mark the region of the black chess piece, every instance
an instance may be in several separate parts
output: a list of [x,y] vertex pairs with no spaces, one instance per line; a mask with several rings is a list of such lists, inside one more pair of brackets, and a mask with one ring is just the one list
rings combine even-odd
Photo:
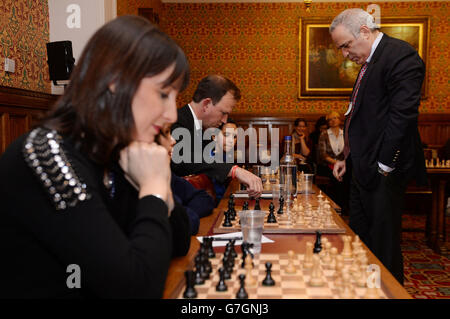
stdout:
[[321,237],[321,233],[320,231],[316,231],[316,238],[313,250],[314,253],[318,253],[322,250]]
[[284,210],[284,198],[282,195],[279,200],[279,210],[278,208],[277,214],[282,214],[284,213],[283,208]]
[[267,223],[277,223],[277,220],[274,214],[274,210],[272,209],[270,209],[269,214],[267,218]]
[[266,276],[262,282],[263,285],[266,286],[274,286],[275,284],[275,282],[271,276],[271,271],[272,265],[270,262],[266,262],[265,264],[266,270]]
[[275,208],[274,204],[273,203],[272,201],[269,205],[269,213],[270,211],[274,212]]
[[229,211],[225,211],[224,214],[225,216],[224,221],[222,225],[224,227],[232,227],[232,225],[230,217],[230,213]]
[[189,270],[185,272],[186,284],[186,288],[183,294],[183,298],[196,298],[197,296],[197,292],[194,287],[194,272],[191,270]]
[[211,237],[204,237],[203,242],[204,240],[207,250],[208,259],[209,258],[215,258],[216,255],[215,254],[213,247],[213,240],[215,240]]
[[249,206],[249,202],[247,201],[245,201],[243,205],[242,210],[248,210]]
[[235,258],[237,257],[237,254],[235,248],[235,244],[236,240],[234,239],[233,239],[229,241],[230,245],[230,249],[232,257]]
[[228,210],[230,213],[230,218],[231,220],[235,220],[236,218],[236,213],[237,215],[235,208],[234,196],[232,195],[230,195],[230,198],[228,202]]
[[254,211],[255,210],[261,210],[260,203],[260,198],[257,198],[255,201]]
[[201,285],[205,283],[205,281],[203,277],[202,276],[201,271],[199,266],[198,269],[196,265],[195,277],[195,281],[194,279],[195,285]]
[[248,299],[248,295],[246,291],[245,290],[245,274],[240,274],[239,277],[240,283],[240,287],[236,295],[236,298],[239,299]]
[[223,291],[227,291],[227,286],[225,282],[225,269],[222,267],[220,267],[219,270],[219,281],[217,285],[216,286],[216,291],[222,292]]

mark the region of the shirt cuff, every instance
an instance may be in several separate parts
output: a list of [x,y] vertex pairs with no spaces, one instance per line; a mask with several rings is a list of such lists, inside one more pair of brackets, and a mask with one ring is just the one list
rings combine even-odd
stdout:
[[384,171],[390,173],[388,172],[392,172],[395,168],[392,168],[383,164],[380,162],[378,162],[378,164],[379,168],[380,168]]

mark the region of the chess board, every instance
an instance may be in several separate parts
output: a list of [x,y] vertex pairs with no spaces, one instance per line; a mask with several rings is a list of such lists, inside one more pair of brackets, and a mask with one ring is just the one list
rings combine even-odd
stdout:
[[[312,234],[318,231],[328,234],[342,234],[346,232],[344,222],[340,219],[336,217],[336,214],[329,212],[330,216],[329,223],[327,224],[319,222],[318,224],[313,223],[313,219],[317,212],[316,210],[309,214],[304,215],[303,222],[299,223],[298,216],[299,212],[292,209],[289,210],[285,207],[283,214],[278,214],[276,209],[274,213],[277,221],[276,223],[268,223],[267,218],[270,211],[266,211],[263,233],[299,233]],[[232,226],[230,227],[223,226],[225,217],[226,216],[222,213],[217,220],[213,230],[214,233],[228,233],[242,231],[239,222],[239,215],[237,212],[235,220],[231,220]]]
[[[335,271],[328,268],[321,264],[324,282],[322,287],[314,287],[309,284],[311,276],[311,269],[304,269],[303,262],[304,255],[300,254],[294,255],[293,262],[297,272],[292,274],[286,272],[286,268],[289,262],[289,258],[288,254],[261,254],[253,259],[254,267],[251,271],[251,275],[255,278],[256,284],[252,286],[246,284],[245,289],[250,299],[348,299],[348,295],[343,295],[343,289],[339,287],[336,280]],[[206,280],[204,284],[195,286],[198,299],[234,299],[240,287],[240,283],[238,277],[241,274],[247,274],[247,270],[240,267],[242,262],[240,254],[235,260],[235,267],[230,279],[225,281],[228,289],[223,292],[217,292],[215,288],[219,280],[219,274],[218,270],[221,264],[223,254],[216,254],[215,258],[210,259],[213,269],[210,275],[210,279]],[[361,299],[366,297],[369,289],[366,287],[360,287],[356,285],[353,278],[350,278],[353,295],[351,298]],[[266,275],[265,262],[272,262],[272,270],[271,275],[275,282],[275,286],[263,286],[262,283]],[[377,297],[386,300],[387,296],[381,288],[372,288],[376,290]],[[176,298],[183,298],[184,285]],[[346,260],[346,267],[350,267],[352,260]]]
[[439,160],[439,158],[435,159],[427,160],[425,161],[426,167],[426,168],[431,169],[429,168],[444,169],[450,169],[450,160]]

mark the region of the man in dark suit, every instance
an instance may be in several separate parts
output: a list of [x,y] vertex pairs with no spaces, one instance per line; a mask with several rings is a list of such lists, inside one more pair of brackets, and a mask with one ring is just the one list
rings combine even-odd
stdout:
[[[262,192],[262,183],[259,177],[231,163],[223,162],[223,158],[218,161],[213,161],[210,146],[212,142],[207,132],[217,135],[222,124],[226,123],[229,116],[240,97],[240,91],[232,81],[220,75],[209,75],[200,81],[190,103],[178,109],[178,118],[176,123],[172,125],[172,135],[177,143],[174,147],[171,166],[174,173],[181,176],[204,173],[212,180],[223,184],[228,177],[236,178],[242,183],[246,185],[250,196],[259,197]],[[216,128],[217,132],[209,130]]]
[[362,9],[347,9],[334,19],[330,27],[330,32],[333,42],[345,57],[362,66],[354,86],[344,126],[345,148],[345,161],[340,161],[335,165],[333,174],[340,181],[346,170],[351,171],[352,177],[350,193],[350,226],[361,238],[369,248],[401,283],[403,283],[403,263],[400,245],[401,235],[401,214],[404,195],[408,181],[412,178],[416,178],[419,184],[426,183],[426,172],[423,151],[417,124],[421,90],[425,72],[425,66],[415,49],[405,42],[388,36],[380,32],[371,15]]

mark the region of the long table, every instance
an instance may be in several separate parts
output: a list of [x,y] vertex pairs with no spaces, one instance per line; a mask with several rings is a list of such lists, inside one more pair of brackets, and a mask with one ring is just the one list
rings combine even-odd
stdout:
[[[189,269],[193,268],[195,256],[200,247],[199,242],[194,235],[191,239],[191,245],[189,251],[186,256],[182,257],[174,258],[171,263],[166,282],[163,298],[176,298],[183,287],[185,282],[184,272]],[[263,244],[262,249],[264,253],[287,253],[290,249],[297,253],[305,253],[306,242],[315,239],[315,234],[271,234],[267,236],[276,242],[268,244]],[[363,247],[367,252],[368,258],[370,264],[377,264],[380,266],[381,282],[381,288],[389,298],[398,299],[410,299],[412,298],[403,287],[370,251],[363,243]],[[237,182],[232,182],[228,188],[224,197],[217,207],[210,216],[201,219],[198,236],[207,236],[212,235],[213,228],[220,214],[227,209],[229,195],[238,188]],[[343,247],[343,243],[341,235],[333,234],[323,234],[322,238],[326,237],[340,252]],[[345,226],[346,231],[345,235],[355,236],[354,233],[336,212],[332,212],[335,214],[335,218],[340,219]],[[261,209],[267,210],[271,200],[264,199],[260,201]],[[319,193],[319,189],[314,184],[315,196]],[[252,202],[249,206],[252,207]]]

